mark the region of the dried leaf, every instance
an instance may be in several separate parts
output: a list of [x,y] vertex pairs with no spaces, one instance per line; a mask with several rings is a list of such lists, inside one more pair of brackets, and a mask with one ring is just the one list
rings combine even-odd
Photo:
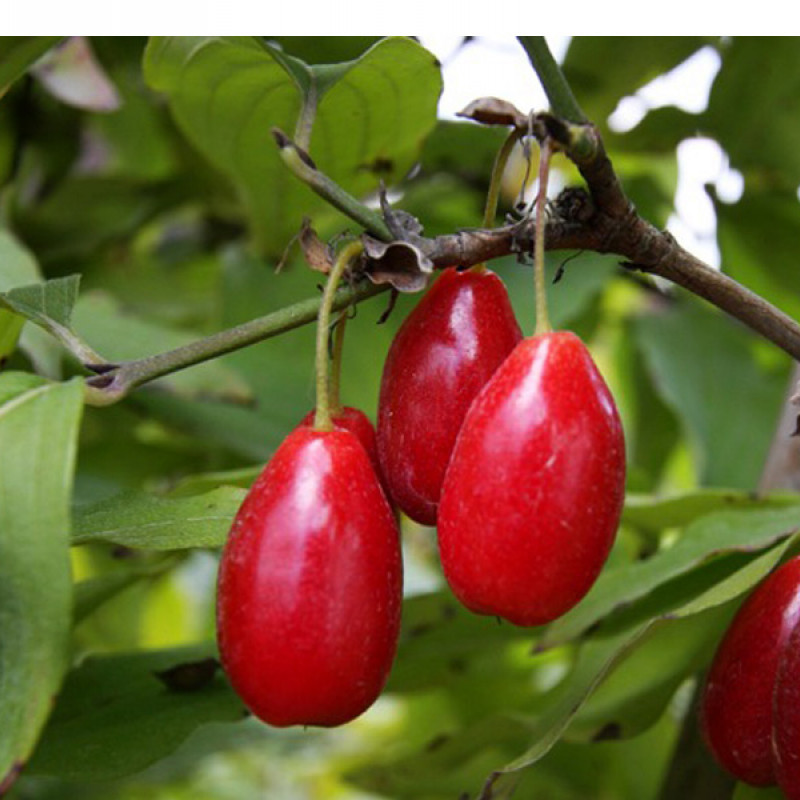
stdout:
[[298,241],[301,247],[305,259],[309,267],[314,270],[324,274],[328,274],[333,266],[328,247],[320,240],[310,223],[309,219],[305,218],[298,236]]
[[395,238],[401,240],[406,240],[421,235],[423,231],[423,227],[417,218],[407,212],[400,209],[393,209],[389,201],[386,190],[382,183],[379,196],[381,209],[386,223],[390,231]]
[[426,287],[429,277],[433,270],[433,263],[419,248],[409,242],[399,241],[385,243],[364,235],[362,239],[368,260],[364,272],[375,285],[388,283],[399,291],[409,293],[421,291]]
[[482,124],[522,127],[527,126],[527,116],[508,101],[494,97],[483,97],[473,101],[457,115]]

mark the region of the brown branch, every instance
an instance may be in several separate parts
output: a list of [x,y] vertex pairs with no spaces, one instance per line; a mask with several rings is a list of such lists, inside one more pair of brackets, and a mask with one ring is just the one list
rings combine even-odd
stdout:
[[[545,233],[545,245],[547,250],[582,249],[618,255],[624,259],[624,266],[666,279],[715,305],[781,348],[796,360],[800,361],[800,325],[786,314],[724,273],[712,268],[682,248],[668,232],[660,231],[639,216],[624,192],[595,127],[566,125],[566,129],[575,142],[580,141],[580,157],[576,149],[564,148],[578,167],[587,184],[587,189],[566,189],[554,201]],[[415,239],[414,243],[438,267],[453,265],[469,266],[513,253],[532,253],[535,235],[533,219],[526,219],[516,224],[492,230],[468,230],[431,239]]]

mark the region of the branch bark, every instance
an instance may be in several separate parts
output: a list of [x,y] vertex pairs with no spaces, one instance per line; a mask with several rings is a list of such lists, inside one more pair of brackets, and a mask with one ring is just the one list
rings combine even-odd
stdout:
[[[622,258],[622,266],[664,278],[719,307],[800,361],[800,324],[761,297],[683,249],[668,232],[659,230],[640,217],[624,192],[596,128],[589,124],[576,124],[544,113],[530,116],[510,111],[505,123],[543,140],[546,136],[576,164],[586,183],[586,188],[566,188],[551,205],[544,233],[544,245],[547,250],[577,249],[616,254]],[[417,226],[392,224],[392,210],[385,207],[383,218],[343,192],[308,161],[284,135],[279,140],[280,149],[300,177],[380,240],[411,245],[420,275],[432,267],[460,266],[467,267],[511,254],[533,254],[536,240],[534,219],[528,218],[500,228],[466,230],[433,238],[424,237]],[[98,405],[116,402],[143,383],[316,320],[320,300],[315,298],[180,349],[122,365],[92,365],[88,367],[99,374],[87,379],[87,402]],[[338,296],[336,309],[355,303],[389,288],[361,281]],[[407,269],[407,257],[399,265]]]
[[[792,318],[724,273],[709,266],[681,247],[668,232],[659,230],[640,217],[625,194],[596,130],[592,129],[596,152],[587,158],[573,158],[587,183],[587,189],[566,189],[554,201],[545,231],[546,250],[579,249],[620,255],[624,267],[663,278],[712,303],[781,348],[794,359],[800,361],[800,325]],[[532,253],[535,241],[534,220],[526,219],[518,223],[493,230],[472,230],[415,242],[437,267],[456,264],[468,266],[512,253]]]

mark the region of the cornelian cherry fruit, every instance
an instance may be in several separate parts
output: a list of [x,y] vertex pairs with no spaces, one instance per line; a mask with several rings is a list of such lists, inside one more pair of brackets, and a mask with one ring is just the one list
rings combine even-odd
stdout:
[[571,332],[549,332],[522,340],[489,380],[471,406],[460,431],[444,481],[438,517],[440,556],[445,576],[457,597],[473,612],[499,616],[522,627],[546,623],[565,613],[586,594],[603,566],[616,535],[624,497],[625,451],[623,431],[613,398],[583,342]]
[[[347,430],[354,434],[361,443],[370,459],[378,477],[383,485],[378,457],[375,428],[370,420],[364,412],[357,408],[349,406],[343,406],[331,414],[331,417],[334,427]],[[300,422],[300,426],[313,427],[316,411],[312,409]]]
[[285,439],[248,493],[234,521],[220,564],[217,598],[217,630],[222,664],[236,692],[255,715],[274,726],[303,725],[333,726],[343,724],[364,712],[377,698],[389,674],[397,646],[402,602],[402,563],[398,527],[363,446],[352,432],[338,428],[324,432],[300,425]]
[[777,672],[773,700],[774,726],[773,731],[773,763],[776,780],[788,800],[800,800],[800,623],[796,622],[781,652]]
[[489,270],[460,272],[448,267],[437,279],[400,328],[387,355],[381,384],[377,425],[378,452],[384,479],[394,503],[415,521],[430,525],[435,524],[442,483],[455,440],[469,405],[483,386],[522,337],[503,282]]
[[[798,712],[787,705],[788,700],[796,703],[800,689],[800,673],[792,666],[797,664],[800,654],[796,640],[789,648],[790,635],[800,621],[800,556],[787,562],[764,580],[739,609],[717,650],[706,680],[701,703],[701,725],[705,740],[716,759],[725,769],[741,781],[758,786],[774,785],[776,768],[773,750],[773,735],[780,752],[781,743],[793,742],[792,757],[780,759],[779,773],[794,775],[794,797],[800,797],[800,772],[794,763],[798,753]],[[776,682],[779,671],[783,676],[778,690]]]

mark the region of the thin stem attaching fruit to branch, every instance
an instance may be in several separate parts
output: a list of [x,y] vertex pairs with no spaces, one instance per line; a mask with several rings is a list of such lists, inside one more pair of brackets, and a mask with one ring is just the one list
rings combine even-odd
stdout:
[[332,337],[331,359],[329,385],[329,400],[330,410],[333,415],[337,414],[342,410],[341,401],[341,370],[345,333],[349,311],[345,310],[340,313],[338,320],[334,325]]
[[329,376],[329,354],[328,347],[332,308],[338,286],[348,266],[363,253],[363,245],[359,240],[346,245],[337,257],[328,277],[319,311],[317,326],[316,351],[316,408],[314,420],[314,429],[322,431],[332,430]]
[[535,335],[539,335],[550,332],[552,329],[549,318],[546,291],[545,268],[545,227],[547,191],[551,153],[551,146],[549,138],[545,138],[541,145],[540,159],[538,179],[539,183],[536,204],[534,255],[534,269],[536,314]]
[[521,131],[515,128],[511,130],[497,154],[493,166],[489,189],[487,195],[483,220],[483,227],[492,228],[497,210],[502,181],[509,158],[515,145],[522,137]]
[[544,36],[518,37],[528,56],[547,95],[553,113],[569,121],[584,124],[587,120],[571,90],[561,69],[552,54]]
[[[503,177],[511,154],[516,143],[522,139],[522,132],[514,127],[509,133],[497,154],[494,162],[487,194],[483,219],[483,228],[491,228],[494,224],[495,217],[497,212]],[[472,268],[476,271],[486,270],[485,263],[479,263]]]
[[281,157],[292,173],[330,204],[349,217],[374,236],[383,241],[390,241],[394,238],[382,217],[377,213],[360,202],[318,169],[308,154],[289,139],[283,132],[276,128],[271,131],[279,148]]
[[[322,298],[314,297],[294,304],[262,317],[258,318],[176,349],[134,361],[125,362],[86,379],[86,401],[91,405],[101,406],[113,404],[127,396],[133,389],[156,379],[264,340],[310,323],[317,319]],[[389,285],[375,285],[368,281],[361,281],[353,286],[342,287],[335,295],[331,310],[337,311],[390,289]]]

